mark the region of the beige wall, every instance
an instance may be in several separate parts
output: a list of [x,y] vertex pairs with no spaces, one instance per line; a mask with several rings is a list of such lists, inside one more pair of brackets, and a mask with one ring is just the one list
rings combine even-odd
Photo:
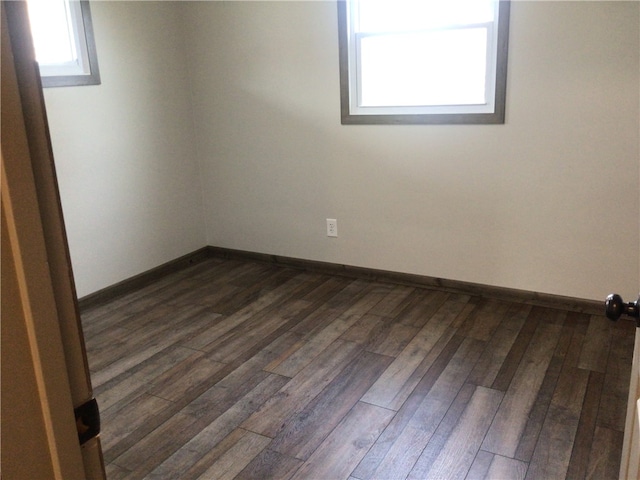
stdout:
[[88,294],[205,246],[205,235],[202,220],[202,201],[190,111],[189,79],[184,54],[180,5],[166,2],[95,2],[91,4],[102,82],[99,86],[45,89],[45,96],[73,265],[79,297]]
[[[506,124],[486,126],[340,126],[336,9],[334,1],[203,1],[158,4],[154,2],[92,2],[103,86],[46,91],[74,265],[81,294],[89,293],[206,244],[281,255],[370,267],[598,300],[613,290],[633,299],[640,285],[639,141],[639,2],[512,2]],[[325,218],[338,218],[339,238],[325,237]],[[71,140],[70,131],[82,131],[81,141]]]
[[[188,26],[195,116],[203,175],[208,243],[213,245],[600,300],[610,291],[620,291],[632,298],[639,286],[639,212],[638,205],[639,135],[639,2],[512,2],[506,126],[341,126],[339,120],[336,8],[334,2],[231,2],[196,2],[189,5]],[[325,218],[338,218],[339,239],[325,237]]]

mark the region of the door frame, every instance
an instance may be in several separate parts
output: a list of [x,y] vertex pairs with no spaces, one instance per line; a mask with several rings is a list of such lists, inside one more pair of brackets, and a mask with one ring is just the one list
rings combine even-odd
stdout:
[[1,75],[2,245],[2,433],[4,438],[11,438],[11,442],[4,442],[2,450],[2,470],[5,475],[16,478],[105,479],[99,436],[80,446],[74,409],[91,400],[93,396],[54,165],[41,85],[31,39],[25,2],[1,1],[2,66]]
[[620,480],[633,479],[640,478],[640,333],[640,329],[636,328],[634,353],[630,381],[628,401],[624,437],[619,476]]

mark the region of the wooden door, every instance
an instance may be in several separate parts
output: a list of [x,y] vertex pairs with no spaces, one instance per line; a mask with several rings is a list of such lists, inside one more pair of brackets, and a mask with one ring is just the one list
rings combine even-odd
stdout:
[[627,416],[621,463],[620,479],[636,479],[640,478],[640,332],[636,329],[635,345],[627,411]]
[[2,26],[1,86],[2,120],[1,131],[2,197],[2,400],[2,433],[4,441],[2,448],[2,474],[8,478],[99,479],[104,477],[99,437],[94,437],[80,445],[75,409],[92,401],[92,392],[55,173],[41,87],[33,52],[25,2],[1,2]]

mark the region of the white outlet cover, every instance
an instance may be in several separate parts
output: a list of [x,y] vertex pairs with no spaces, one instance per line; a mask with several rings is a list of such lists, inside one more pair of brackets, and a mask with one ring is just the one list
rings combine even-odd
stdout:
[[327,225],[327,236],[330,237],[336,237],[338,236],[337,231],[337,220],[335,219],[326,219]]

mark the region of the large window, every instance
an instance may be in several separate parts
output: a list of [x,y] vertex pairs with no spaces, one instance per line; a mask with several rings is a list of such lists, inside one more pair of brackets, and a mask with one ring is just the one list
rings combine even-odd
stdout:
[[338,0],[342,123],[504,123],[506,86],[509,2],[494,0]]
[[83,85],[95,85],[100,83],[100,79],[94,38],[90,12],[89,2],[84,0],[27,0],[30,23],[36,56],[39,66],[43,87],[49,87]]

